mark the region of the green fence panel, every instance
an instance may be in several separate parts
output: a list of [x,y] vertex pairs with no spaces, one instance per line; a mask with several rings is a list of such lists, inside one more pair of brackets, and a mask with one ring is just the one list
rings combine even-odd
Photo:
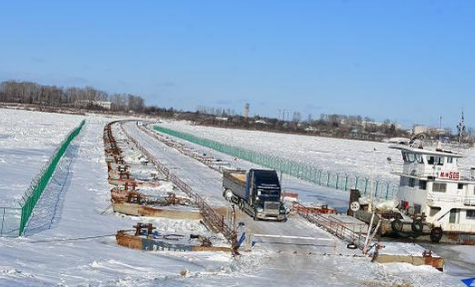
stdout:
[[[221,152],[265,167],[274,169],[282,173],[290,175],[318,185],[325,186],[339,190],[347,191],[352,188],[359,189],[365,194],[371,194],[377,197],[391,199],[398,188],[398,184],[392,184],[388,181],[380,180],[370,180],[370,177],[363,177],[358,174],[353,175],[326,170],[320,168],[316,166],[305,164],[299,162],[246,149],[195,136],[190,134],[169,129],[155,124],[154,129],[157,131]],[[385,193],[381,191],[381,186],[386,187]]]
[[58,148],[45,166],[35,180],[33,180],[27,192],[26,199],[24,196],[24,201],[21,208],[21,215],[20,220],[19,231],[18,235],[22,235],[36,205],[47,186],[54,173],[55,170],[59,162],[66,151],[70,144],[74,139],[80,132],[85,123],[84,119],[77,128],[71,131]]

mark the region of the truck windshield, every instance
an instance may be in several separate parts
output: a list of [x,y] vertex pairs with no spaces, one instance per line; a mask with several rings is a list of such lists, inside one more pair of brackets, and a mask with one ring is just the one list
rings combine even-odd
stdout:
[[269,171],[263,170],[259,171],[255,170],[255,175],[254,177],[256,186],[259,188],[263,187],[267,189],[268,187],[275,188],[280,188],[280,185],[277,174],[275,171]]

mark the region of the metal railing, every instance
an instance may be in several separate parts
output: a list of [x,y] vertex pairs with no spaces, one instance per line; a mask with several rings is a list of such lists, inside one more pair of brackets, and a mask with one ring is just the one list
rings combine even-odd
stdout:
[[204,220],[210,227],[223,234],[226,239],[230,242],[233,247],[233,251],[237,251],[237,235],[235,231],[225,220],[224,215],[219,214],[200,196],[186,183],[175,175],[171,173],[167,167],[160,162],[134,138],[128,134],[122,125],[120,127],[129,140],[135,144],[135,145],[162,174],[190,197],[194,203],[199,208]]
[[366,238],[365,232],[367,231],[367,225],[363,223],[357,223],[356,221],[350,222],[344,222],[333,216],[334,215],[305,212],[303,208],[297,209],[297,213],[308,221],[326,230],[337,237],[346,242],[349,243],[355,244],[358,248],[363,249]]

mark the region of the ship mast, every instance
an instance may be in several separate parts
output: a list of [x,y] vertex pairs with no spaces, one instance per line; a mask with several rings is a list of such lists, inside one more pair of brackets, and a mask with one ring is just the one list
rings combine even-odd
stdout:
[[461,145],[463,141],[463,140],[466,130],[464,117],[464,113],[462,110],[462,113],[461,120],[457,126],[458,134],[459,145]]

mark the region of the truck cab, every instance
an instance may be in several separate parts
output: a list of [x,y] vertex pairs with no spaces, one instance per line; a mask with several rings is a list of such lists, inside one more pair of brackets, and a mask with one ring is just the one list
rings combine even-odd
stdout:
[[281,199],[282,192],[278,176],[276,170],[252,169],[247,172],[241,170],[235,171],[226,171],[223,175],[223,186],[224,190],[223,195],[226,199],[238,205],[240,209],[251,215],[255,219],[266,219],[284,221],[286,220],[286,211]]
[[272,170],[261,170],[251,169],[248,173],[247,187],[251,196],[252,204],[256,210],[256,218],[265,219],[273,216],[277,217],[281,214],[281,210],[286,211],[281,202],[281,186],[276,171]]

